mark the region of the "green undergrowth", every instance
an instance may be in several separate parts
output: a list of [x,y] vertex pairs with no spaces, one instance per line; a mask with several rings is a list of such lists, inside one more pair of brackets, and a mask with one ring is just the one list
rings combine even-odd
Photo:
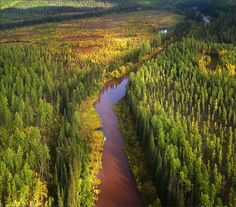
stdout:
[[94,107],[94,103],[95,103],[97,99],[98,93],[95,93],[95,94],[85,99],[80,105],[79,114],[80,112],[80,123],[83,123],[80,128],[80,135],[87,140],[89,140],[89,146],[90,150],[88,156],[89,157],[88,162],[88,172],[89,172],[85,178],[88,182],[89,184],[87,189],[90,195],[90,206],[94,206],[94,202],[97,200],[99,192],[98,185],[102,182],[97,177],[98,172],[99,172],[102,167],[102,155],[104,140],[103,142],[104,135],[102,131],[96,129],[102,128],[102,124],[98,114],[97,113]]

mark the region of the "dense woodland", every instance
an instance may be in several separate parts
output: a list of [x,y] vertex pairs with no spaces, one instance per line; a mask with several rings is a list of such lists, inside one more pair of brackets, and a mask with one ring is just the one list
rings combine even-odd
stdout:
[[[190,32],[189,37],[169,46],[166,50],[155,59],[147,62],[140,68],[136,74],[131,74],[128,89],[127,97],[131,113],[136,124],[137,136],[149,162],[149,167],[158,192],[163,205],[194,206],[236,206],[236,156],[235,152],[236,140],[236,83],[235,76],[236,68],[234,26],[230,24],[234,18],[233,14],[216,18],[208,25],[199,26]],[[219,25],[226,30],[222,33],[218,32]]]
[[39,206],[43,205],[50,206],[53,204],[59,206],[91,206],[91,202],[93,201],[87,166],[87,155],[89,151],[89,144],[90,140],[85,140],[80,136],[79,131],[80,124],[79,120],[78,105],[84,97],[90,94],[98,85],[96,81],[100,75],[99,67],[89,63],[85,65],[75,62],[71,54],[60,52],[57,54],[52,53],[46,49],[39,46],[0,46],[0,52],[1,56],[0,63],[0,73],[1,78],[0,85],[0,125],[1,129],[0,136],[0,202],[2,206]]

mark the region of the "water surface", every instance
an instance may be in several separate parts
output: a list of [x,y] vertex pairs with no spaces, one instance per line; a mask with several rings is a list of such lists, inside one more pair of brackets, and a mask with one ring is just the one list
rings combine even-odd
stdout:
[[126,76],[124,79],[113,81],[108,82],[104,87],[98,101],[95,105],[96,110],[101,118],[104,132],[106,139],[103,152],[102,163],[103,168],[99,174],[99,178],[101,179],[101,183],[99,187],[101,191],[98,201],[96,202],[96,206],[101,207],[136,207],[143,206],[143,202],[140,195],[136,189],[135,182],[131,174],[128,163],[124,153],[124,141],[122,136],[118,128],[118,123],[117,117],[114,113],[112,108],[117,102],[125,96],[126,91],[126,87],[128,80]]

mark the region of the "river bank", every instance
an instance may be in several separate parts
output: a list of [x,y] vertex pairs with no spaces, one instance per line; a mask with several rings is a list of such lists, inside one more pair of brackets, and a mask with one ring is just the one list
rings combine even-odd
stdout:
[[114,106],[114,111],[118,118],[118,126],[121,133],[124,138],[125,142],[125,153],[129,163],[129,165],[137,187],[144,201],[145,205],[150,207],[154,206],[157,207],[161,206],[161,204],[157,194],[157,191],[153,182],[150,174],[148,171],[147,161],[145,155],[138,139],[136,135],[135,125],[133,121],[131,114],[130,116],[128,105],[124,97],[119,103]]
[[88,186],[90,194],[86,196],[90,197],[90,199],[86,199],[92,202],[88,204],[88,206],[92,206],[94,205],[94,201],[97,200],[98,195],[99,191],[97,187],[101,182],[97,175],[100,170],[102,166],[102,161],[101,163],[104,140],[103,142],[104,135],[102,131],[97,129],[102,128],[102,124],[100,119],[94,107],[94,103],[95,103],[99,94],[97,91],[95,94],[91,96],[86,98],[80,105],[79,116],[80,114],[79,119],[80,123],[82,123],[79,130],[80,134],[88,143],[90,153],[88,155],[89,157],[88,162],[88,168],[86,173],[85,171],[85,179],[89,180],[90,185]]

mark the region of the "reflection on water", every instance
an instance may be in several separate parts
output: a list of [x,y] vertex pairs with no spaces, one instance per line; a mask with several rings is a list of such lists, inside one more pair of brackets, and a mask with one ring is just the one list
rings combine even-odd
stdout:
[[[121,94],[122,97],[118,97],[118,98],[122,98],[125,95],[126,87],[128,81],[128,77],[126,76],[127,77],[111,80],[107,81],[104,85],[102,89],[101,95],[100,95],[98,103],[100,100],[101,96],[106,95],[109,93],[110,93],[110,98],[113,99],[115,98],[116,100],[117,96],[117,94],[113,94],[119,92],[119,91],[122,92],[120,91],[124,92]],[[114,101],[116,101],[115,99]]]
[[143,206],[142,200],[136,188],[135,183],[131,174],[127,160],[124,153],[124,141],[122,136],[118,129],[117,122],[117,118],[112,109],[112,108],[119,100],[125,96],[128,79],[126,76],[125,78],[107,82],[104,86],[99,99],[95,105],[97,112],[98,112],[103,124],[103,129],[105,134],[106,140],[104,147],[102,162],[103,168],[99,174],[99,178],[101,179],[101,185],[98,187],[101,191],[96,206],[102,207],[127,206]]

